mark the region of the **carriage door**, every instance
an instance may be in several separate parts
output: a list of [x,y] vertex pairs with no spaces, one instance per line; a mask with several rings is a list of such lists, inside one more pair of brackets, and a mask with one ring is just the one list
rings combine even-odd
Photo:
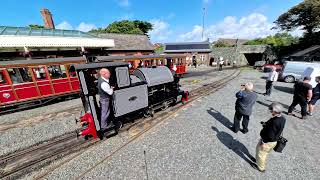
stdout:
[[9,103],[14,102],[17,100],[15,96],[12,88],[9,81],[9,77],[6,70],[4,69],[0,69],[0,104],[1,106]]
[[13,85],[13,88],[19,100],[20,101],[27,100],[35,98],[39,96],[36,86],[32,79],[31,74],[29,70],[29,68],[8,68],[7,70],[9,74],[11,81]]
[[71,86],[69,83],[69,81],[66,74],[66,69],[64,65],[50,65],[49,67],[48,65],[48,70],[50,77],[51,78],[53,87],[55,94],[61,94],[72,91],[71,90]]
[[53,94],[53,90],[51,86],[50,79],[49,81],[48,75],[46,71],[46,67],[44,66],[37,66],[39,67],[34,67],[33,66],[32,71],[36,80],[36,84],[39,90],[40,94],[40,95],[44,97],[49,96]]

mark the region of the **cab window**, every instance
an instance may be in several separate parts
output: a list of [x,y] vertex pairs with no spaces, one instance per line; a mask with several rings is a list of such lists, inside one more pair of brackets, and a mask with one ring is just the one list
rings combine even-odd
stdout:
[[29,70],[29,68],[10,68],[6,70],[8,71],[8,72],[11,80],[13,84],[17,84],[21,83],[32,82],[32,80]]
[[47,79],[47,75],[46,72],[45,67],[35,67],[37,68],[33,68],[34,74],[35,74],[35,78],[38,80],[45,80]]
[[48,71],[50,75],[51,79],[56,79],[68,77],[66,75],[66,70],[64,65],[50,65],[52,66],[48,66]]
[[2,70],[0,70],[0,84],[7,84],[4,74]]

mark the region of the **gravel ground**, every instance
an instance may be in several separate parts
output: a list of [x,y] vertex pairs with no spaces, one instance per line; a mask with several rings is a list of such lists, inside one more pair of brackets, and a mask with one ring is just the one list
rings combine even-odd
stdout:
[[[247,155],[255,156],[255,147],[258,141],[261,128],[260,121],[266,121],[270,116],[267,107],[272,101],[279,101],[287,108],[292,99],[292,84],[276,83],[272,96],[267,98],[260,95],[249,124],[249,133],[245,134],[240,133],[236,134],[229,129],[233,122],[235,95],[242,83],[249,81],[254,83],[257,92],[264,92],[265,81],[261,78],[262,74],[256,71],[248,70],[243,72],[239,77],[217,92],[187,105],[184,110],[154,128],[116,153],[110,158],[104,161],[87,173],[82,179],[147,179],[147,174],[149,179],[309,179],[320,179],[320,157],[319,153],[320,145],[318,141],[320,137],[319,128],[319,111],[311,118],[307,120],[301,120],[295,117],[285,115],[287,119],[284,135],[289,141],[284,153],[271,153],[268,159],[267,170],[264,174],[253,169],[247,162]],[[74,179],[84,172],[114,151],[130,138],[130,131],[110,139],[88,149],[84,153],[60,167],[48,175],[45,179]],[[29,175],[30,180],[51,167],[47,167],[42,170]],[[147,162],[147,172],[145,162]],[[146,150],[146,156],[143,155]]]
[[[82,109],[82,104],[80,98],[66,101],[41,107],[5,115],[0,116],[0,155],[2,155],[30,146],[39,142],[44,141],[68,132],[74,131],[77,127],[74,122],[75,117],[79,117],[79,114]],[[231,70],[227,70],[220,72],[215,72],[215,68],[202,66],[196,69],[194,68],[189,68],[185,77],[181,79],[181,84],[185,90],[190,90],[196,88],[216,80],[232,72]]]

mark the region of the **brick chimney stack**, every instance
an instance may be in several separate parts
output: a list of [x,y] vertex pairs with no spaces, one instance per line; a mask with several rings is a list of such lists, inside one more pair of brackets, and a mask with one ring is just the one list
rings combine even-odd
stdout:
[[51,12],[47,9],[46,8],[42,8],[44,9],[40,9],[42,10],[40,11],[43,19],[44,21],[44,27],[47,28],[53,29],[55,28]]

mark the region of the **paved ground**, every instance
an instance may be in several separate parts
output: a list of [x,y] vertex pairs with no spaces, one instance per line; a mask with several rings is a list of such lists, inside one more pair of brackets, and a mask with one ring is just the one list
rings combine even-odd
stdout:
[[[41,107],[0,116],[0,155],[6,154],[13,151],[41,142],[68,132],[74,131],[77,127],[75,123],[74,119],[79,117],[80,112],[82,109],[82,104],[80,98],[66,101]],[[188,69],[188,73],[181,80],[181,84],[185,90],[191,90],[221,78],[232,71],[230,70],[219,72],[214,71],[215,68],[203,66],[196,69],[191,67]]]
[[[319,107],[313,117],[306,120],[286,116],[287,120],[284,135],[290,141],[282,154],[273,152],[269,156],[266,173],[263,174],[251,168],[248,162],[248,155],[255,155],[255,147],[259,138],[259,133],[261,129],[260,121],[266,121],[270,116],[267,106],[273,101],[281,102],[287,108],[292,99],[292,84],[276,83],[274,92],[270,98],[259,95],[249,126],[249,133],[245,134],[240,133],[235,134],[229,129],[233,122],[234,106],[235,99],[234,95],[242,83],[249,81],[254,82],[257,92],[264,92],[264,86],[265,80],[261,79],[262,74],[252,70],[243,71],[238,78],[216,93],[203,98],[187,106],[183,111],[154,128],[142,137],[134,141],[123,149],[104,161],[100,161],[112,153],[119,147],[130,139],[130,134],[121,134],[86,150],[78,157],[60,167],[44,178],[49,179],[75,179],[86,170],[93,168],[81,178],[83,179],[147,179],[147,174],[149,179],[309,179],[320,179],[320,145],[319,140],[320,136],[319,129],[320,122],[319,115]],[[50,166],[27,176],[31,179],[40,174],[47,171]],[[99,162],[98,166],[91,168]],[[52,165],[59,164],[62,160]],[[147,171],[145,162],[147,162]]]

